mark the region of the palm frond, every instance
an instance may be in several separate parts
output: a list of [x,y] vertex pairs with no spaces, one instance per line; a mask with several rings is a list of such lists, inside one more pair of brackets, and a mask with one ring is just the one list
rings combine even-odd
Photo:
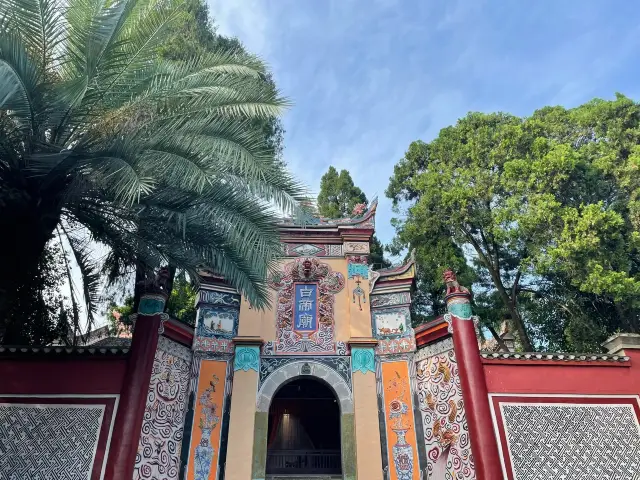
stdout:
[[82,289],[85,306],[86,320],[86,332],[90,331],[95,319],[95,314],[98,309],[100,287],[101,278],[99,264],[92,259],[90,244],[87,239],[81,239],[77,235],[71,234],[62,224],[61,229],[66,238],[75,262],[79,269],[82,279]]

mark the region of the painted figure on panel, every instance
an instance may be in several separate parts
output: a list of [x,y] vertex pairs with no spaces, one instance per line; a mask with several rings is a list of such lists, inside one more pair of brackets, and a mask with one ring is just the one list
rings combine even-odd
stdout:
[[410,391],[408,383],[408,377],[402,375],[396,370],[393,375],[388,381],[385,390],[385,397],[388,403],[388,418],[391,425],[391,430],[396,434],[396,441],[392,448],[393,460],[396,474],[398,480],[412,480],[414,467],[413,462],[413,448],[407,441],[406,437],[407,433],[412,427],[412,418],[409,414],[410,410]]
[[218,405],[214,402],[213,395],[216,391],[216,386],[219,382],[219,377],[214,374],[208,388],[200,395],[199,403],[202,408],[199,423],[199,427],[201,431],[201,439],[199,444],[195,449],[195,480],[208,480],[209,474],[214,453],[214,449],[210,444],[211,434],[218,424],[220,419],[218,415]]
[[406,316],[404,312],[400,310],[395,311],[375,312],[375,319],[377,334],[382,336],[389,335],[402,335],[405,331]]

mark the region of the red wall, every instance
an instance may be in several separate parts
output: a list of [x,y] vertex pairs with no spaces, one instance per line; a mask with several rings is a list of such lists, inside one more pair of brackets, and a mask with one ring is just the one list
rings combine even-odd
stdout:
[[71,356],[60,358],[52,358],[48,356],[34,359],[10,359],[4,358],[0,359],[0,394],[119,394],[126,369],[126,357],[110,358],[86,358]]
[[631,360],[625,362],[603,361],[564,361],[497,359],[482,359],[489,393],[527,393],[550,394],[640,394],[640,350],[626,351]]

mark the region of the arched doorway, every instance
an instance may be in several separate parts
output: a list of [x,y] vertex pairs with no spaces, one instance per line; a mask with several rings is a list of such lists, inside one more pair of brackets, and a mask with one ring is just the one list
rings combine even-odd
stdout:
[[301,377],[283,385],[273,397],[269,409],[267,436],[267,453],[266,472],[267,476],[300,475],[338,475],[342,474],[341,445],[340,404],[331,388],[323,382],[312,377]]

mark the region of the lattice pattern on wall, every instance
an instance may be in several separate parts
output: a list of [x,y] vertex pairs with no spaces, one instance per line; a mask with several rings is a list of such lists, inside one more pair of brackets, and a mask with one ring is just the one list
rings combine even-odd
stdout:
[[[152,374],[134,472],[134,480],[148,479],[159,480],[177,480],[179,474],[181,449],[190,377],[190,363],[180,351],[188,349],[163,338],[155,355]],[[171,349],[166,343],[171,342]]]
[[96,448],[102,424],[105,409],[104,405],[61,405],[0,404],[0,479],[13,480],[46,480],[50,479],[63,480],[89,480],[93,467]]
[[500,408],[508,445],[513,477],[519,480],[574,480],[604,480],[633,479],[640,471],[640,430],[633,404],[571,404],[501,403]]

